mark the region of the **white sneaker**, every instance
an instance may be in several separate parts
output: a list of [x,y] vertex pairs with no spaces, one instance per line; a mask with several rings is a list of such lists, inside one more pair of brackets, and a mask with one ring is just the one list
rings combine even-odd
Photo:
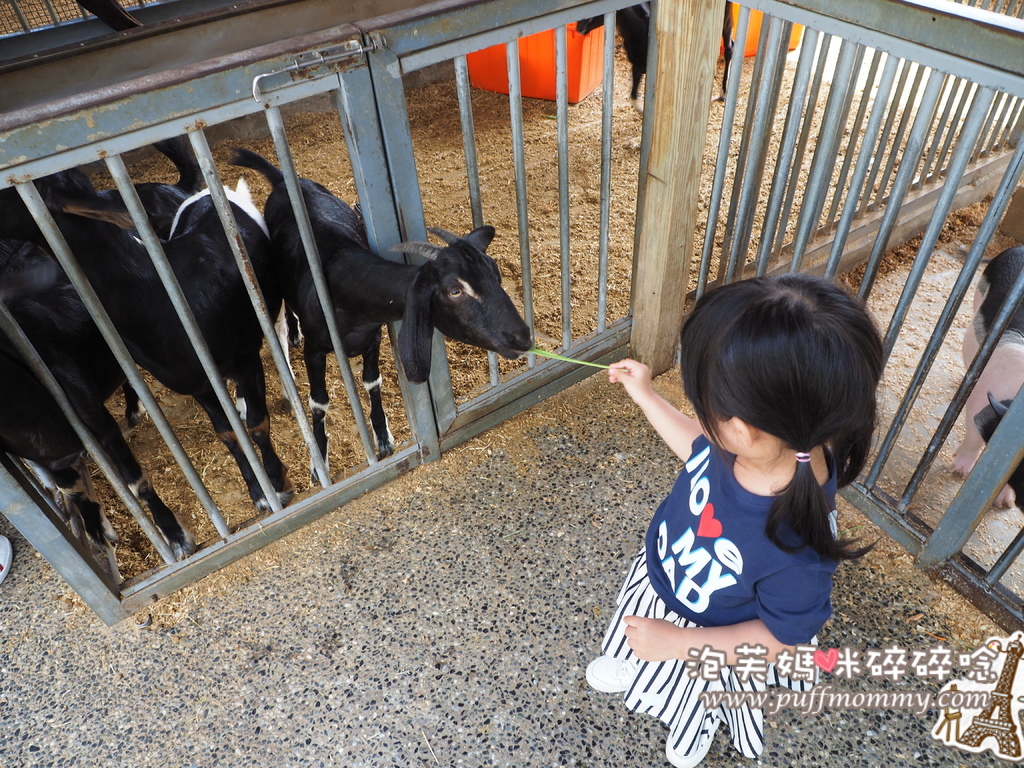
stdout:
[[586,679],[590,686],[596,690],[607,693],[619,693],[627,691],[634,681],[639,667],[635,662],[618,659],[607,655],[603,655],[591,661],[586,670]]
[[10,570],[13,552],[10,541],[5,537],[0,534],[0,585],[4,581]]
[[669,763],[676,768],[693,768],[703,761],[710,748],[717,730],[722,721],[716,716],[707,732],[700,736],[696,745],[687,753],[678,752],[667,741],[666,746],[666,757]]

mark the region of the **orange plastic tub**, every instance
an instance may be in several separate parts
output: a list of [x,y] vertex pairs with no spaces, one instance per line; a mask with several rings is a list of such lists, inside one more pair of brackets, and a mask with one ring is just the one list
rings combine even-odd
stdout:
[[[752,9],[749,14],[747,33],[744,49],[744,57],[756,55],[763,16],[762,12]],[[799,44],[802,38],[803,26],[794,24],[792,30],[789,46],[790,51],[794,50]],[[732,7],[732,12],[734,24],[734,30],[738,26],[739,6],[734,3]]]
[[[568,102],[576,104],[592,92],[602,82],[604,27],[597,28],[585,36],[577,33],[573,23],[567,26],[567,60]],[[550,100],[556,100],[555,30],[548,30],[519,39],[520,73],[522,96]],[[505,45],[497,45],[467,55],[470,82],[474,87],[505,94],[509,92]]]

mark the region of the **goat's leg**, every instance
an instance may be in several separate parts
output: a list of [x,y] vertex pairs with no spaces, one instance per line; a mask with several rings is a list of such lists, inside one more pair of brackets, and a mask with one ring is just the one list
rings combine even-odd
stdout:
[[125,420],[128,428],[127,430],[128,434],[140,422],[146,411],[137,394],[127,381],[122,386],[122,391],[125,404]]
[[85,544],[91,541],[100,549],[106,553],[108,560],[114,565],[114,573],[117,573],[113,547],[120,541],[95,498],[83,463],[80,459],[74,466],[57,469],[43,468],[44,477],[39,475],[45,487],[52,487],[59,496],[68,515],[68,524],[73,534]]
[[[326,385],[326,365],[327,351],[312,344],[307,343],[304,351],[309,389],[309,404],[314,435],[319,450],[329,472],[328,453],[328,437],[326,431],[326,417],[329,406],[329,397]],[[310,473],[314,483],[318,481],[311,461]]]
[[394,454],[394,439],[388,425],[387,417],[382,405],[381,390],[382,381],[379,365],[381,338],[381,333],[379,329],[374,338],[362,356],[363,369],[362,374],[363,385],[368,395],[370,406],[370,418],[373,431],[378,458],[382,459]]
[[724,101],[726,96],[730,63],[732,59],[734,46],[733,33],[734,28],[731,3],[726,1],[722,35],[724,67],[721,93],[716,100],[720,101]]
[[162,534],[176,559],[186,557],[195,551],[195,541],[191,532],[182,525],[175,514],[166,506],[153,487],[147,474],[135,458],[125,441],[115,420],[104,407],[82,413],[83,418],[113,463],[116,470],[132,492],[148,509],[155,524]]
[[294,486],[288,475],[287,469],[274,449],[270,435],[270,420],[266,397],[265,372],[257,357],[256,363],[244,374],[236,378],[238,392],[247,405],[245,417],[247,430],[253,442],[260,451],[262,462],[282,505],[287,505],[294,495]]

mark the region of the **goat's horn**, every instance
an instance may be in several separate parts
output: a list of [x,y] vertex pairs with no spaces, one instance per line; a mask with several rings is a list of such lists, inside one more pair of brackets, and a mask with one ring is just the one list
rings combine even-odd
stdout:
[[995,412],[1000,418],[1004,416],[1008,410],[1008,406],[995,399],[991,392],[987,393],[988,397],[989,403]]
[[438,254],[442,249],[432,243],[417,241],[399,243],[391,247],[389,251],[420,256],[428,260],[434,260]]
[[432,234],[443,240],[450,245],[460,239],[458,236],[451,232],[444,229],[431,227],[426,230]]

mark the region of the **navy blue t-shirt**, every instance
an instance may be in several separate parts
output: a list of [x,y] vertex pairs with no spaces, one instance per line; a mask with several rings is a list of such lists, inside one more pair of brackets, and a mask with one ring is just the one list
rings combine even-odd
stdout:
[[[831,614],[832,576],[838,563],[806,546],[794,553],[785,552],[770,541],[763,530],[774,498],[750,493],[736,482],[732,469],[733,456],[713,447],[703,434],[693,442],[692,453],[670,493],[657,510],[646,537],[648,572],[653,588],[672,611],[702,626],[725,626],[760,618],[779,642],[790,645],[810,642]],[[823,490],[832,506],[836,492],[835,468],[829,455],[830,477]],[[797,543],[795,532],[782,526],[778,534],[783,541]]]

